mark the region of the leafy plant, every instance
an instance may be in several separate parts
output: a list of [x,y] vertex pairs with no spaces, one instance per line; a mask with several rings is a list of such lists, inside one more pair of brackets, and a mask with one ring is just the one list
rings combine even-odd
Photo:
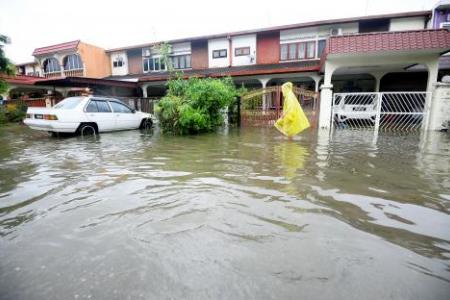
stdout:
[[0,106],[0,124],[3,124],[9,122],[21,122],[25,117],[27,108],[25,104],[21,103],[15,104],[16,103],[12,104],[8,104],[3,106]]
[[202,79],[194,77],[185,80],[179,76],[168,81],[167,86],[168,90],[166,96],[160,100],[156,109],[163,132],[184,135],[212,131],[223,124],[222,110],[228,106],[234,104],[239,93],[230,77],[219,79],[206,78]]
[[[0,34],[0,74],[13,75],[14,75],[14,67],[8,58],[5,57],[5,54],[3,49],[4,45],[10,43],[10,39],[7,36]],[[7,91],[8,87],[7,83],[1,78],[0,79],[0,94],[1,94]]]

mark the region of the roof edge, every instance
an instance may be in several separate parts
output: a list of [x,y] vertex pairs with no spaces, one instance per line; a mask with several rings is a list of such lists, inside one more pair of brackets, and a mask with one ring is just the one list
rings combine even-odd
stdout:
[[[252,34],[262,32],[266,32],[308,27],[329,25],[337,23],[347,23],[356,22],[361,20],[365,20],[385,18],[403,18],[425,16],[431,16],[432,12],[431,10],[423,10],[419,11],[414,11],[397,13],[383,14],[371,15],[359,17],[338,18],[336,19],[322,20],[298,23],[287,25],[280,25],[276,26],[231,32],[226,32],[215,34],[168,40],[165,42],[178,43],[196,40],[217,38],[231,36],[235,36],[247,34]],[[164,41],[164,40],[153,42],[113,48],[105,50],[107,53],[119,51],[130,50],[137,48],[147,47],[156,45]]]

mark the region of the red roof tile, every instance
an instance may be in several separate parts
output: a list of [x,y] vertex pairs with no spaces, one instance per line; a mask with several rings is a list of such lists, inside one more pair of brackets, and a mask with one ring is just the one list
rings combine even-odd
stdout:
[[444,29],[440,30],[420,30],[412,31],[388,32],[348,35],[331,37],[327,44],[326,55],[335,54],[347,54],[372,52],[393,51],[437,50],[437,51],[450,50],[450,31]]
[[32,54],[34,56],[57,52],[59,51],[77,49],[80,40],[74,40],[76,41],[72,41],[54,45],[38,48],[35,49]]
[[4,75],[0,75],[0,77],[4,79],[7,82],[11,84],[26,85],[33,85],[37,82],[39,81],[46,80],[46,78],[33,76],[20,75],[10,76]]

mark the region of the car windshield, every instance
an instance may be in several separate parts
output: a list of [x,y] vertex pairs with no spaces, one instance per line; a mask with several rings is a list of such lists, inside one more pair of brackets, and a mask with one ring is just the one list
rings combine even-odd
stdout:
[[67,98],[57,104],[52,108],[56,109],[73,109],[82,101],[83,97],[69,97],[71,98]]

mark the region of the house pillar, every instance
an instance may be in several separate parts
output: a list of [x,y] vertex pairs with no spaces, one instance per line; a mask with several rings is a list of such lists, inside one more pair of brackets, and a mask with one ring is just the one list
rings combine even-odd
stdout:
[[370,74],[375,78],[375,87],[374,92],[379,92],[380,90],[380,85],[381,79],[385,74],[386,76],[386,72],[375,72]]
[[321,86],[320,105],[319,124],[319,128],[330,128],[331,122],[331,114],[332,104],[333,90],[332,92],[333,85],[331,84],[331,80],[333,72],[337,69],[337,66],[329,62],[325,62],[324,80],[324,84]]
[[[265,77],[263,78],[258,78],[258,79],[261,84],[263,89],[265,89],[267,84],[270,80],[272,78]],[[268,108],[267,93],[266,95],[264,92],[262,102],[263,100],[262,107],[263,105],[263,110],[266,110]]]
[[429,130],[435,130],[438,126],[436,117],[438,112],[442,109],[443,101],[433,101],[433,93],[435,88],[435,84],[437,83],[439,67],[439,61],[437,57],[423,64],[427,65],[428,71],[427,89],[427,93],[425,104],[425,113],[423,122],[422,129]]
[[146,84],[143,85],[139,87],[143,90],[142,91],[143,98],[147,98],[148,97],[147,92],[148,85],[144,85]]
[[315,84],[315,92],[318,93],[319,91],[319,85],[322,78],[322,76],[318,75],[313,75],[309,77],[314,80]]

